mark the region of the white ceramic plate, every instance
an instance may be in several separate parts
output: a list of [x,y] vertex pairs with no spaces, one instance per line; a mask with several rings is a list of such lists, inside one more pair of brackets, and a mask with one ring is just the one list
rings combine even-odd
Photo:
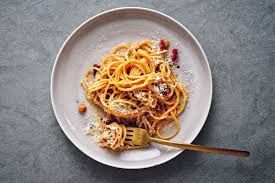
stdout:
[[[181,67],[176,70],[178,76],[178,80],[188,85],[190,92],[190,100],[184,113],[179,117],[181,122],[181,129],[179,134],[171,140],[184,143],[191,143],[198,134],[204,124],[210,108],[212,96],[212,81],[210,68],[205,54],[197,40],[186,27],[170,17],[157,11],[144,8],[120,8],[107,11],[91,18],[82,24],[72,32],[63,45],[58,54],[53,68],[51,80],[51,97],[53,109],[57,119],[63,131],[72,142],[76,146],[83,152],[90,157],[104,164],[115,167],[129,169],[134,169],[151,167],[166,162],[181,153],[183,150],[156,145],[149,146],[150,148],[124,152],[120,153],[113,153],[100,148],[92,141],[90,137],[84,134],[84,128],[89,124],[89,118],[95,109],[85,99],[80,81],[87,68],[95,63],[99,63],[101,58],[111,50],[116,44],[146,39],[154,39],[165,38],[171,41],[171,47],[175,47],[179,49],[179,62]],[[78,113],[78,105],[76,101],[84,102],[89,106],[88,111],[84,116]]]

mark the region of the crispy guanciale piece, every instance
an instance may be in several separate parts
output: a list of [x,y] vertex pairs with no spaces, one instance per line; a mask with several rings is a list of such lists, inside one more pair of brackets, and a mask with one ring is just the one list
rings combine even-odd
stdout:
[[174,62],[177,62],[178,56],[178,49],[173,49],[172,52],[171,56],[171,60]]
[[167,50],[169,46],[170,42],[169,41],[165,39],[161,39],[159,44],[160,48],[160,50]]
[[80,104],[79,107],[79,111],[80,113],[84,113],[85,112],[87,108],[84,104]]

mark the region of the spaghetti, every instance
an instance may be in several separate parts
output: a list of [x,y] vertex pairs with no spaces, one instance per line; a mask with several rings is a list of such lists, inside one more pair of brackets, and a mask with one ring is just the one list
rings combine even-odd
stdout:
[[113,151],[131,150],[148,146],[149,145],[142,146],[138,146],[134,145],[128,141],[128,143],[125,143],[126,139],[126,129],[125,125],[116,123],[117,122],[114,122],[108,125],[101,125],[101,128],[97,129],[101,132],[101,134],[99,138],[99,142],[100,146],[105,148],[115,150]]
[[[105,58],[103,58],[100,65],[95,65],[86,72],[81,83],[84,89],[87,100],[97,105],[105,111],[108,119],[106,123],[114,122],[121,123],[127,126],[136,126],[146,129],[151,136],[155,135],[163,139],[169,139],[177,135],[180,128],[180,124],[177,118],[184,110],[189,96],[188,92],[184,85],[178,82],[173,72],[172,67],[175,59],[169,59],[167,45],[165,49],[158,49],[157,42],[150,40],[144,40],[139,42],[120,45],[116,46]],[[175,131],[169,135],[163,135],[161,130],[171,122],[175,122]],[[118,133],[119,139],[123,139],[122,132],[125,127],[115,126],[115,124],[109,124],[112,126],[122,130]],[[112,149],[117,149],[117,144],[121,144],[119,140],[115,140],[116,143],[112,144]]]

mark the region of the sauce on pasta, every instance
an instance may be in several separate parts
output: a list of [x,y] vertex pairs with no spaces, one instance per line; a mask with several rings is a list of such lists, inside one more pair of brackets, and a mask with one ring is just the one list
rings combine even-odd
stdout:
[[[97,105],[105,111],[108,119],[103,122],[108,124],[102,129],[103,133],[107,131],[101,139],[101,146],[108,147],[114,150],[119,149],[124,146],[123,141],[125,133],[125,126],[136,126],[146,129],[150,136],[156,136],[163,139],[170,139],[178,134],[180,127],[180,123],[177,118],[184,110],[189,97],[188,91],[182,83],[178,82],[173,72],[173,63],[177,60],[178,54],[177,49],[173,49],[172,55],[169,55],[168,46],[166,40],[159,43],[166,43],[159,46],[158,43],[152,40],[144,40],[134,43],[124,44],[116,46],[108,55],[104,57],[99,65],[96,64],[85,73],[82,81],[81,81],[87,100]],[[163,128],[170,123],[175,123],[175,130],[170,135],[164,135],[161,133]],[[116,122],[121,124],[112,123],[110,122]]]

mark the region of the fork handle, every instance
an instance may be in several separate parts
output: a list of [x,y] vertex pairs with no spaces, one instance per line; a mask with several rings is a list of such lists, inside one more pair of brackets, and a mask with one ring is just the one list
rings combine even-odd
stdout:
[[234,156],[243,157],[247,157],[251,154],[247,151],[243,151],[230,149],[216,148],[203,146],[190,144],[183,144],[172,142],[165,140],[154,138],[150,137],[151,142],[154,142],[165,145],[185,149],[196,151],[206,152],[216,154],[230,155]]

